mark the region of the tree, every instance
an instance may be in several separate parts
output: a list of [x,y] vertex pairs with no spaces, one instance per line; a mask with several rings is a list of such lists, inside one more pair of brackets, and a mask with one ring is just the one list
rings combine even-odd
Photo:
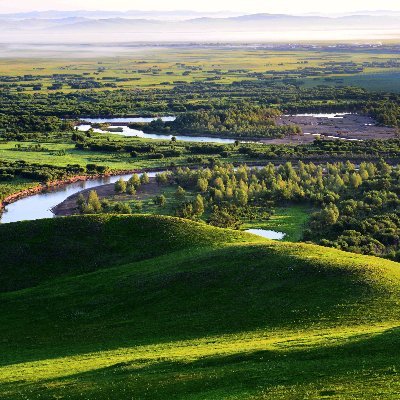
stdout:
[[118,202],[120,203],[116,203],[113,208],[113,212],[117,213],[118,214],[131,214],[132,212],[131,207],[126,203]]
[[102,211],[102,207],[97,193],[95,190],[93,190],[89,193],[87,205],[96,213],[100,213]]
[[224,191],[225,189],[225,187],[223,179],[221,177],[217,177],[214,181],[214,184],[215,188],[220,189],[218,190]]
[[241,188],[242,189],[238,189],[235,193],[235,197],[237,202],[240,206],[246,206],[248,202],[248,193],[247,189]]
[[121,177],[115,184],[115,192],[120,193],[125,193],[127,188],[127,184]]
[[329,205],[313,215],[314,224],[317,223],[318,227],[322,228],[326,228],[328,226],[335,224],[338,220],[340,214],[338,209],[336,205],[332,204],[329,204]]
[[164,173],[156,174],[156,181],[158,185],[166,185],[168,183],[168,179],[169,177],[167,173],[166,172],[162,172]]
[[224,195],[222,191],[217,189],[214,190],[214,194],[213,198],[216,203],[221,203],[223,201],[224,197]]
[[362,179],[360,175],[360,174],[353,172],[350,176],[350,183],[351,187],[356,188],[358,188],[362,183]]
[[138,189],[139,188],[141,184],[141,180],[139,176],[137,174],[133,174],[131,178],[130,178],[128,182],[136,189]]
[[140,178],[141,184],[148,184],[150,181],[148,174],[145,171],[141,176]]
[[166,197],[163,195],[159,195],[154,198],[154,203],[160,207],[164,207],[166,204]]
[[142,201],[133,201],[131,205],[131,209],[132,209],[139,212],[142,210],[143,206],[143,205]]
[[176,216],[187,219],[192,219],[194,214],[193,208],[193,204],[190,202],[185,202],[178,207],[176,211]]
[[136,191],[135,186],[130,183],[128,183],[126,189],[126,193],[130,195],[135,195],[136,193]]
[[212,213],[210,217],[209,222],[211,225],[223,228],[240,229],[242,223],[238,217],[229,213],[228,210],[219,208],[218,206],[214,206]]
[[203,178],[199,178],[197,182],[197,188],[200,192],[204,193],[206,192],[208,187],[208,183],[207,179]]
[[83,207],[86,203],[85,197],[84,197],[82,193],[80,193],[78,197],[76,202],[77,204],[77,206],[81,213]]
[[185,197],[186,192],[185,191],[181,186],[178,186],[178,187],[175,193],[175,197],[179,200],[183,200]]
[[204,202],[203,197],[199,194],[198,194],[193,202],[193,210],[194,214],[200,217],[202,215],[203,215],[205,209],[204,206]]

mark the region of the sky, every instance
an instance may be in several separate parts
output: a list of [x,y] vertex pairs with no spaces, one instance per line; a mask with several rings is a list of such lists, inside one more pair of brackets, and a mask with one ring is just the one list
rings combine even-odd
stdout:
[[312,0],[204,0],[198,1],[176,0],[58,0],[0,0],[0,13],[27,11],[62,10],[110,10],[114,11],[135,10],[154,10],[158,11],[181,10],[206,11],[231,11],[247,13],[256,13],[260,12],[294,14],[317,13],[325,14],[330,13],[342,13],[367,10],[387,10],[400,11],[400,0],[394,0],[354,0],[338,0],[334,1]]

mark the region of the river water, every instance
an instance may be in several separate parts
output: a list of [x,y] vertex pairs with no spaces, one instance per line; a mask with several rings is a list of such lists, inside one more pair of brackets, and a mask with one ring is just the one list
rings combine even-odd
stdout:
[[[129,137],[137,137],[149,139],[170,140],[174,135],[177,140],[188,142],[213,143],[230,144],[234,143],[236,139],[230,139],[214,137],[200,136],[178,135],[153,134],[145,133],[140,130],[132,129],[125,125],[117,125],[118,123],[125,124],[130,122],[143,123],[148,123],[158,118],[142,117],[127,117],[123,118],[84,118],[84,121],[90,123],[107,123],[117,124],[112,126],[112,128],[119,128],[123,132],[111,132],[98,129],[94,129],[95,132],[100,133],[109,133]],[[350,115],[352,113],[311,113],[309,114],[296,114],[290,116],[319,118],[338,119],[343,119],[346,115]],[[352,139],[329,135],[328,138],[333,139],[338,139],[348,141],[363,141],[355,138]],[[90,129],[92,125],[85,124],[76,126],[79,131],[86,131]],[[165,122],[169,121],[173,121],[177,118],[173,116],[165,116],[159,118]],[[313,134],[305,132],[304,135],[321,136],[320,134]],[[241,140],[242,143],[254,143],[251,141]]]
[[[130,137],[137,137],[150,139],[169,140],[174,136],[177,140],[189,142],[214,143],[232,144],[236,140],[223,138],[202,136],[173,135],[144,133],[144,132],[140,130],[132,129],[125,125],[113,125],[112,128],[118,128],[122,129],[122,132],[111,132],[98,129],[94,129],[95,132],[102,133],[108,133]],[[84,118],[84,122],[95,123],[111,123],[113,124],[134,122],[139,123],[148,123],[158,118],[150,118],[140,117],[132,118],[126,117],[128,118],[110,118],[106,119],[92,118]],[[86,131],[92,127],[86,124],[84,124],[77,127],[79,131]],[[176,119],[176,117],[169,116],[165,117],[160,117],[164,121],[172,121]]]
[[[122,177],[124,180],[128,180],[133,174],[123,174],[114,176],[98,178],[91,180],[73,183],[54,188],[19,200],[6,206],[5,211],[2,215],[0,221],[2,223],[7,223],[28,220],[34,220],[46,218],[52,218],[54,215],[51,210],[55,206],[62,202],[70,196],[83,190],[100,186],[105,184],[114,183]],[[149,172],[147,176],[152,177],[156,176],[156,172]]]
[[245,231],[247,232],[264,238],[275,240],[281,240],[285,237],[285,233],[275,231],[271,230],[257,229],[249,229]]

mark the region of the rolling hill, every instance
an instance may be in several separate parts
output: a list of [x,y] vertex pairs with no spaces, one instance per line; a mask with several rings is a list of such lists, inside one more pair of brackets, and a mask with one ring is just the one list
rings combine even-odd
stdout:
[[25,222],[0,226],[0,353],[0,398],[11,399],[306,399],[395,399],[400,390],[400,357],[397,350],[400,340],[400,265],[386,260],[342,252],[309,244],[272,242],[244,233],[210,227],[206,225],[169,217],[141,216],[89,216]]

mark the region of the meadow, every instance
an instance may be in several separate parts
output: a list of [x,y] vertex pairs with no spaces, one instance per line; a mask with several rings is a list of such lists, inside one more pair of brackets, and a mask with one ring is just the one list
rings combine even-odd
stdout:
[[[262,78],[282,81],[293,78],[301,86],[304,79],[308,82],[317,79],[318,84],[329,84],[330,79],[344,79],[344,84],[356,84],[362,80],[361,86],[371,90],[392,91],[399,91],[396,77],[400,70],[399,56],[389,45],[380,48],[366,47],[333,48],[324,46],[314,50],[309,47],[288,49],[252,48],[244,46],[230,47],[219,46],[203,47],[177,46],[157,49],[143,48],[134,50],[131,55],[125,53],[117,57],[101,57],[75,58],[71,55],[60,59],[54,58],[30,58],[0,59],[0,85],[19,91],[32,92],[39,91],[48,92],[61,91],[68,93],[78,89],[92,89],[96,91],[120,89],[162,89],[174,87],[177,83],[210,82],[229,84],[246,80],[255,81]],[[379,80],[389,83],[378,87],[374,78],[379,73]]]
[[[0,246],[4,261],[2,265],[0,329],[1,337],[0,396],[9,399],[91,398],[184,399],[286,399],[308,398],[355,399],[398,398],[399,389],[399,358],[395,349],[399,342],[398,325],[400,275],[397,263],[310,245],[272,242],[246,234],[167,217],[145,216],[93,216],[20,223],[0,226]],[[25,251],[18,251],[22,240]]]

